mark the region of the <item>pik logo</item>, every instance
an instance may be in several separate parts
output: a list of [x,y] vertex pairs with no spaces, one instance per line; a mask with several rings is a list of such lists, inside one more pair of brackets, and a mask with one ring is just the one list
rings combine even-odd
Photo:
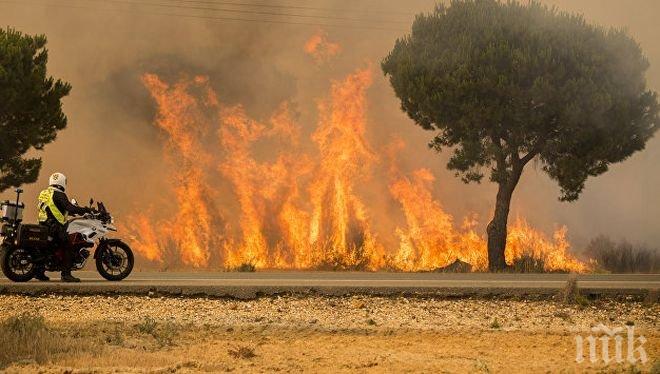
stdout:
[[[592,334],[585,338],[579,335],[575,336],[576,342],[576,362],[581,363],[585,361],[584,341],[588,342],[588,358],[591,363],[596,363],[602,360],[606,365],[612,362],[619,363],[626,361],[632,365],[638,362],[645,363],[649,360],[643,345],[648,341],[644,336],[635,337],[634,326],[616,327],[611,329],[603,324],[599,324],[591,329]],[[614,348],[612,356],[610,348]],[[626,347],[624,356],[624,342]],[[625,332],[625,338],[621,335]]]

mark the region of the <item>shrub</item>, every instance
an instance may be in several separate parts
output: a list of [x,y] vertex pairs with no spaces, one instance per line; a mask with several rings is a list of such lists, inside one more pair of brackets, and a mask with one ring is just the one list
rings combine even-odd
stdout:
[[160,347],[170,346],[174,345],[174,340],[178,335],[178,328],[171,322],[159,326],[157,322],[150,316],[146,316],[143,321],[136,325],[137,330],[141,333],[147,334],[152,336]]
[[105,340],[104,340],[106,344],[121,346],[123,345],[125,340],[122,332],[118,326],[115,326],[114,330],[107,335],[106,334]]
[[175,345],[175,339],[179,334],[179,330],[176,325],[170,322],[165,324],[155,331],[152,335],[160,347],[171,346]]
[[569,304],[576,304],[582,307],[589,305],[589,300],[581,294],[578,286],[577,277],[575,274],[571,274],[568,279],[567,283],[561,293],[562,299],[564,303]]
[[143,320],[143,321],[137,324],[136,327],[137,329],[140,333],[151,334],[155,331],[157,324],[155,320],[151,317],[150,316],[146,316]]
[[660,272],[660,252],[656,249],[649,248],[644,246],[635,246],[624,240],[618,243],[616,243],[606,236],[601,235],[591,240],[584,253],[595,261],[597,266],[604,270],[615,273],[656,273]]

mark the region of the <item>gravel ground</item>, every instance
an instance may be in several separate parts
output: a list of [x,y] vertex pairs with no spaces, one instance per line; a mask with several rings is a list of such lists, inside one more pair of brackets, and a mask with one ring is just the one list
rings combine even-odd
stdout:
[[224,326],[252,326],[267,325],[276,327],[309,326],[324,329],[357,329],[365,327],[365,323],[391,329],[405,328],[421,330],[474,329],[488,328],[495,319],[506,330],[545,331],[584,331],[597,324],[615,325],[631,322],[641,329],[659,330],[660,304],[646,305],[640,302],[602,301],[585,307],[565,305],[557,302],[468,299],[452,300],[364,297],[331,298],[323,297],[286,297],[264,298],[248,301],[195,298],[157,298],[125,296],[113,297],[96,296],[92,297],[57,296],[36,297],[20,296],[0,296],[0,319],[26,311],[33,311],[42,314],[47,320],[55,322],[104,321],[137,322],[148,316],[156,320],[182,324]]
[[[5,371],[9,373],[100,373],[295,372],[416,372],[505,373],[548,372],[660,372],[660,305],[629,301],[599,301],[581,306],[549,301],[462,299],[451,300],[412,298],[349,297],[271,297],[245,301],[222,299],[123,296],[107,297],[44,296],[38,297],[0,295],[0,320],[26,312],[40,313],[54,332],[70,345],[87,348],[53,355],[44,360],[16,359]],[[611,327],[634,325],[636,333],[646,336],[647,363],[634,364],[575,363],[575,335],[585,335],[599,322]]]

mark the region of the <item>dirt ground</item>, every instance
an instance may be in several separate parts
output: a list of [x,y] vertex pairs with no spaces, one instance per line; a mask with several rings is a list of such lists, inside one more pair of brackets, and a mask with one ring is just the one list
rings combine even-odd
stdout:
[[[40,346],[41,355],[34,356],[28,351],[10,357],[6,373],[36,372],[51,373],[160,372],[416,372],[660,372],[660,305],[629,301],[598,301],[583,305],[567,305],[553,301],[529,301],[464,299],[448,300],[404,298],[352,297],[337,298],[315,297],[275,297],[245,301],[196,298],[102,297],[49,296],[44,297],[0,296],[0,320],[10,319],[27,311],[43,317],[47,332],[54,340],[52,351]],[[586,347],[587,362],[576,363],[576,335],[588,336],[591,328],[600,323],[612,327],[634,326],[636,336],[643,335],[646,340],[643,346],[648,358],[647,363],[589,363]],[[0,338],[3,345],[15,344]],[[0,346],[0,351],[13,348]]]

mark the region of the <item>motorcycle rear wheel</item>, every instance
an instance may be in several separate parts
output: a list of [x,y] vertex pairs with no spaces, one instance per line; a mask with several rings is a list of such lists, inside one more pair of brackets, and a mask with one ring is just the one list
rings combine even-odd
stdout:
[[102,277],[110,281],[120,281],[127,277],[132,271],[134,264],[134,256],[129,246],[121,241],[115,241],[105,244],[96,250],[100,252],[95,256],[97,270]]
[[32,279],[36,272],[36,265],[30,262],[26,262],[25,257],[28,255],[25,249],[13,247],[3,247],[0,253],[0,266],[3,273],[9,280],[16,282],[26,282]]

